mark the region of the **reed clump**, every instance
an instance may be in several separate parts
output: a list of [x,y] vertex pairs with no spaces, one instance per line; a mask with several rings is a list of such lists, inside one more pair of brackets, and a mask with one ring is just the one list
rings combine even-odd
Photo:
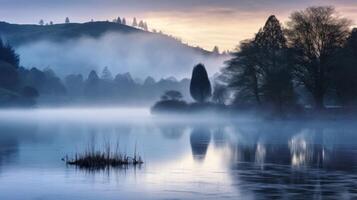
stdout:
[[110,149],[112,149],[109,143],[106,143],[104,149],[105,150],[95,150],[94,145],[88,150],[84,153],[80,154],[76,153],[74,157],[69,159],[67,155],[63,160],[69,165],[73,165],[80,168],[93,169],[102,169],[112,167],[125,167],[131,165],[135,166],[140,165],[144,163],[142,157],[137,155],[136,148],[136,144],[135,147],[134,155],[130,156],[125,153],[120,153],[118,144],[114,152]]

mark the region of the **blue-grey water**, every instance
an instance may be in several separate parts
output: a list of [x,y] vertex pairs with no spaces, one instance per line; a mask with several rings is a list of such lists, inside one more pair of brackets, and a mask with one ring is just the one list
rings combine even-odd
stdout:
[[[354,120],[346,121],[264,121],[252,118],[226,119],[203,115],[190,118],[160,117],[151,116],[146,109],[60,109],[8,110],[0,111],[0,200],[55,200],[142,199],[357,199],[357,125]],[[133,154],[136,145],[137,152],[143,157],[145,163],[141,166],[93,171],[80,169],[72,166],[68,166],[61,160],[65,155],[72,156],[77,152],[84,152],[93,142],[99,151],[108,140],[112,145],[119,144],[120,151]]]

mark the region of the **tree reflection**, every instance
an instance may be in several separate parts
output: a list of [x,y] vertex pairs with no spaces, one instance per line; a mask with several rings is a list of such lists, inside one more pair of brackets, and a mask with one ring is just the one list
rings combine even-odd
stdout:
[[351,197],[356,194],[357,180],[357,176],[355,172],[357,171],[357,146],[350,141],[356,141],[356,136],[351,129],[347,129],[344,126],[316,125],[301,127],[293,126],[277,126],[274,124],[264,124],[252,129],[238,129],[239,140],[231,143],[232,156],[231,160],[230,169],[231,176],[235,186],[242,190],[250,191],[257,199],[272,198],[283,198],[290,199],[294,198],[305,199],[323,199],[328,198],[335,199],[343,197]]
[[192,153],[194,160],[201,162],[203,162],[205,158],[207,151],[211,138],[211,134],[209,130],[203,127],[195,127],[192,131],[190,137],[190,141],[192,152]]

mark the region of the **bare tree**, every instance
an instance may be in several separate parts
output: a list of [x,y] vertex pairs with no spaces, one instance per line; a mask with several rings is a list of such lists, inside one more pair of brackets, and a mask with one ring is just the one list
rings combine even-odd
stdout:
[[334,72],[331,66],[331,57],[344,43],[349,35],[351,21],[345,18],[338,17],[337,13],[333,7],[310,7],[305,10],[294,12],[290,17],[288,24],[287,34],[290,47],[292,47],[293,51],[295,67],[294,68],[294,75],[299,82],[311,93],[314,99],[315,107],[318,109],[324,109],[324,98],[331,82],[329,79]]

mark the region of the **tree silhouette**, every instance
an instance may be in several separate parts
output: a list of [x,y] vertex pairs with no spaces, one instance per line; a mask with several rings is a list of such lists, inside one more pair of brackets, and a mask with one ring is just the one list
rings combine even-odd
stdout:
[[211,97],[211,86],[209,78],[205,68],[203,64],[197,64],[193,69],[191,81],[190,86],[190,91],[191,95],[196,101],[200,103],[204,103],[207,99]]
[[339,102],[344,106],[353,106],[357,105],[357,29],[353,29],[351,34],[347,41],[346,45],[333,57],[333,61],[332,65],[335,72],[333,77],[333,84],[336,91]]
[[44,20],[42,18],[39,22],[39,25],[43,26],[44,24]]
[[275,109],[282,111],[283,107],[287,107],[292,105],[294,101],[294,93],[291,73],[292,69],[289,64],[288,57],[288,51],[285,37],[282,29],[280,23],[274,15],[271,15],[268,19],[264,27],[257,33],[254,43],[255,43],[258,57],[256,58],[262,74],[262,93],[264,98],[264,102]]
[[118,17],[116,21],[116,23],[122,24],[122,21],[120,17]]
[[240,104],[244,103],[261,105],[262,91],[262,78],[262,74],[261,69],[258,62],[258,49],[254,41],[248,40],[241,42],[240,46],[236,48],[235,52],[231,54],[232,58],[226,62],[226,67],[222,71],[222,75],[225,82],[227,82],[229,88],[232,88],[235,92],[235,98],[234,103]]
[[148,26],[146,22],[144,22],[144,27],[142,28],[146,31],[148,31]]
[[0,88],[3,88],[11,90],[15,90],[18,85],[19,81],[18,72],[17,74],[16,68],[12,65],[6,62],[4,62],[0,60]]
[[122,23],[124,25],[126,25],[126,20],[127,19],[123,18]]
[[165,101],[169,100],[174,101],[179,101],[183,98],[182,94],[178,91],[174,90],[168,90],[170,91],[166,91],[161,97],[161,100]]
[[212,96],[212,101],[217,103],[220,104],[225,104],[225,102],[227,98],[228,93],[227,91],[227,87],[224,85],[216,82],[214,85],[214,88]]
[[212,51],[213,54],[215,55],[219,55],[219,53],[220,55],[218,46],[214,46],[213,50]]
[[18,54],[15,53],[14,49],[10,45],[9,43],[5,44],[4,43],[0,37],[0,61],[6,62],[16,67],[20,66],[19,65],[19,58]]
[[332,77],[334,73],[330,62],[332,57],[344,43],[349,35],[349,29],[351,22],[345,18],[340,18],[333,7],[310,7],[305,10],[294,12],[290,17],[287,33],[288,39],[294,51],[294,61],[295,63],[294,74],[296,78],[312,95],[314,99],[315,106],[318,110],[324,108],[324,98],[329,88],[331,88],[331,82],[330,77]]
[[135,27],[139,26],[138,25],[137,20],[134,16],[132,26]]
[[66,24],[70,23],[70,21],[68,17],[66,17],[65,22]]
[[101,78],[105,80],[113,80],[113,78],[112,74],[108,68],[109,67],[105,67],[102,72],[102,74]]
[[142,28],[143,30],[144,28],[144,23],[141,19],[138,25],[138,27]]

